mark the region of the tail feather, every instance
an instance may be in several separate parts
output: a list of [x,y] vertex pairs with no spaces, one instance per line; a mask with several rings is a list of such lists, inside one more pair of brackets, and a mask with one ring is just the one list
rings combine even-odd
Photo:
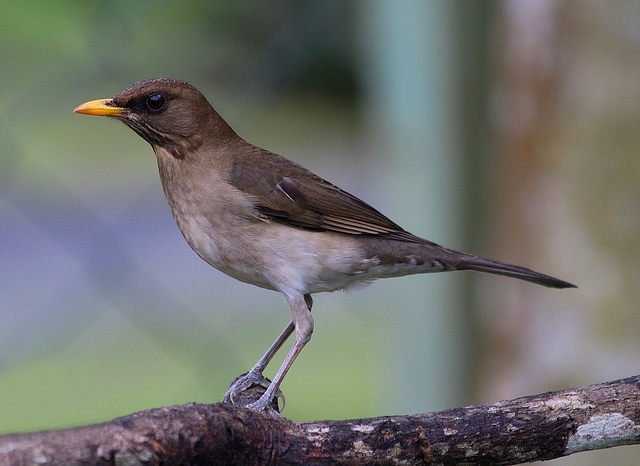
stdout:
[[544,286],[561,289],[566,288],[577,288],[575,285],[559,279],[533,271],[527,268],[500,262],[475,256],[468,256],[458,264],[457,269],[461,271],[465,269],[512,277],[538,284]]
[[367,257],[376,257],[382,267],[375,278],[401,276],[410,274],[460,270],[472,270],[516,278],[551,288],[577,288],[573,284],[526,268],[480,257],[452,249],[445,248],[437,244],[411,234],[405,231],[378,237],[372,237],[363,243],[366,248]]

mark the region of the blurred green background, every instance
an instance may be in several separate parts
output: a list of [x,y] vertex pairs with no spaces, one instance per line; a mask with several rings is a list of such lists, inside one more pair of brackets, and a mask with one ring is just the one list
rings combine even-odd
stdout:
[[[65,427],[103,421],[139,410],[192,401],[219,402],[233,378],[251,367],[290,319],[289,311],[279,294],[238,283],[207,266],[189,249],[174,223],[160,187],[152,151],[144,141],[119,123],[74,115],[71,109],[85,101],[114,95],[133,82],[154,76],[185,79],[200,89],[240,135],[251,142],[289,157],[370,203],[410,231],[447,246],[530,267],[578,284],[579,290],[555,291],[503,278],[461,273],[385,280],[357,292],[315,296],[315,335],[283,383],[287,418],[301,421],[412,413],[508,398],[619,378],[640,373],[640,3],[632,0],[611,2],[520,0],[493,2],[464,0],[444,2],[291,0],[202,2],[196,1],[25,1],[0,3],[0,433]],[[558,459],[557,464],[637,464],[637,447],[628,447]],[[266,373],[273,376],[281,358]]]

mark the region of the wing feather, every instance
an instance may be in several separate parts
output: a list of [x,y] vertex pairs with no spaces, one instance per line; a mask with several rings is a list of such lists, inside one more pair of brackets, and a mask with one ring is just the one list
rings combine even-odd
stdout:
[[323,230],[355,235],[389,235],[402,239],[415,241],[416,237],[406,232],[402,228],[375,209],[361,200],[318,176],[301,166],[279,155],[256,148],[237,159],[229,171],[228,180],[234,187],[254,198],[255,205],[260,214],[276,221],[298,227],[319,230]]

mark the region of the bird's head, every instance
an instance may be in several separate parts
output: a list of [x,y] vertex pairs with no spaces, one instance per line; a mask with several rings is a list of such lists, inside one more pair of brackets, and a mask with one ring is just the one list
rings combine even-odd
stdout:
[[183,81],[165,78],[137,82],[112,98],[89,101],[75,108],[73,112],[97,116],[106,116],[119,119],[152,145],[154,149],[161,148],[167,151],[177,158],[184,158],[201,146],[205,140],[223,143],[236,136],[232,129],[212,107],[204,96],[194,87]]

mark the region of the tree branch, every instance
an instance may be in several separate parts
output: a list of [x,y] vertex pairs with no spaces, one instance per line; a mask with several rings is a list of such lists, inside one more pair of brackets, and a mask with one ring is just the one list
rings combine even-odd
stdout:
[[272,414],[254,412],[241,407],[221,404],[209,405],[194,403],[139,412],[102,424],[57,431],[0,436],[0,465],[155,465],[288,465],[293,464],[326,465],[438,464],[449,465],[507,465],[555,458],[582,451],[640,443],[640,375],[621,380],[511,400],[417,415],[383,417],[357,420],[295,423]]

